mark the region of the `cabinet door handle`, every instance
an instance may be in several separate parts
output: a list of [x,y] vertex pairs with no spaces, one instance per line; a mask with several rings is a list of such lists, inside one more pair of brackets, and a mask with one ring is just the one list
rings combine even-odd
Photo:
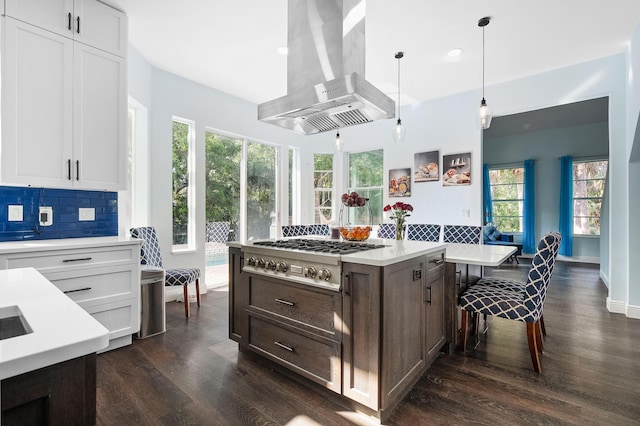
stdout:
[[68,159],[67,162],[68,176],[68,180],[71,180],[71,159]]
[[433,263],[437,265],[443,264],[444,263],[444,259],[442,258],[439,259],[434,261]]
[[85,291],[91,290],[93,288],[89,287],[85,287],[87,288],[81,288],[72,290],[68,290],[63,292],[65,294],[76,292]]
[[243,271],[244,260],[244,256],[242,253],[240,256],[239,266],[240,264],[239,273],[241,274]]
[[76,180],[79,181],[79,160],[76,160]]
[[349,296],[351,291],[350,288],[349,275],[347,274],[346,273],[343,277],[343,289],[344,295]]
[[76,31],[79,35],[80,33],[80,17],[78,17],[80,16],[76,17]]
[[295,303],[282,299],[277,298],[274,300],[278,303],[293,307],[295,304]]
[[84,261],[89,261],[93,259],[90,257],[84,257],[86,258],[81,258],[67,259],[63,259],[62,262],[65,263],[69,262]]
[[429,286],[425,289],[428,290],[428,300],[426,297],[426,291],[425,294],[425,302],[430,305],[431,305],[432,301],[432,295],[431,286]]
[[72,14],[69,12],[67,16],[68,20],[68,30],[72,30]]
[[277,346],[290,352],[294,352],[294,348],[287,345],[281,343],[277,341],[276,341],[273,343]]

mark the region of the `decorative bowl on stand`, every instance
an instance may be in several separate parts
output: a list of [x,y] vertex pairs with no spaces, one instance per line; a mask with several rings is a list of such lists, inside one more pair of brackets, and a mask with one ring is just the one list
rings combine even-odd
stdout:
[[371,227],[372,215],[368,198],[362,197],[355,192],[349,194],[342,194],[342,202],[339,219],[339,227],[340,233],[343,239],[349,241],[364,241],[368,239],[371,233],[372,225]]

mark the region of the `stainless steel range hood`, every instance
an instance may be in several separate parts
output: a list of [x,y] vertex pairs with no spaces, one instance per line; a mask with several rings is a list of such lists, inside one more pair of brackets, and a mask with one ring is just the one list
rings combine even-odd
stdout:
[[394,117],[395,113],[395,102],[385,94],[364,79],[365,59],[365,0],[288,0],[288,22],[287,95],[258,105],[258,120],[283,127],[304,134],[312,134]]

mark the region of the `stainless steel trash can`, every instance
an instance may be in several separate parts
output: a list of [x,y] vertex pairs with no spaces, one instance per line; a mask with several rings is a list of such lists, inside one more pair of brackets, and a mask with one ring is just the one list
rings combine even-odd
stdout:
[[140,330],[135,337],[141,339],[162,333],[166,331],[165,296],[164,289],[165,273],[163,269],[155,268],[146,268],[143,266],[141,270],[141,277],[140,281],[141,287],[141,313]]

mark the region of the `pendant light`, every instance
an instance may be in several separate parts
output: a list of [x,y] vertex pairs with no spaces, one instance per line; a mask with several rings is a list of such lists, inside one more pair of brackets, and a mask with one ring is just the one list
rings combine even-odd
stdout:
[[478,26],[482,28],[483,35],[482,40],[482,98],[478,115],[479,125],[481,129],[488,129],[490,126],[492,118],[492,111],[487,104],[484,96],[485,80],[485,27],[490,23],[490,17],[482,17],[478,22]]
[[404,140],[406,132],[406,128],[402,124],[400,116],[400,59],[404,57],[404,53],[400,51],[395,54],[395,57],[398,61],[398,90],[397,115],[398,117],[396,125],[393,130],[392,134],[395,143],[402,143]]
[[337,152],[341,152],[343,144],[342,141],[339,131],[338,131],[336,135],[335,142],[335,148]]

